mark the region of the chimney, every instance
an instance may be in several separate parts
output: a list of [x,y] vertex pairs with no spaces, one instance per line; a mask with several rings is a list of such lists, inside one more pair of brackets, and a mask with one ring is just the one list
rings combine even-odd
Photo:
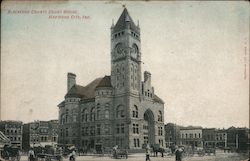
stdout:
[[147,71],[145,71],[144,74],[144,82],[149,82],[150,85],[151,83],[151,73]]
[[68,73],[67,78],[67,91],[69,91],[76,83],[76,78],[75,80],[76,76],[74,73]]

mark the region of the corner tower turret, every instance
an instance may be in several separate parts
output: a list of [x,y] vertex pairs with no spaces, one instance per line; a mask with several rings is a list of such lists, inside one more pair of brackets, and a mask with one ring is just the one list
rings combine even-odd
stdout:
[[111,29],[111,82],[113,87],[114,87],[117,94],[128,93],[133,93],[139,95],[141,78],[141,50],[140,31],[140,27],[135,25],[126,8],[125,7],[116,24],[112,24]]

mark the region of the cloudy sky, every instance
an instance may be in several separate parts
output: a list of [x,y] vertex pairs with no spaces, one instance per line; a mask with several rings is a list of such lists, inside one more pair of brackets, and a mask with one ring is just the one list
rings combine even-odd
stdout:
[[[177,2],[173,1],[165,2],[97,2],[70,1],[52,2],[47,1],[41,2],[33,2],[3,1],[1,7],[1,115],[1,119],[5,120],[9,119],[25,121],[57,119],[58,111],[57,105],[63,100],[66,90],[66,76],[68,71],[77,74],[77,83],[84,86],[94,79],[106,75],[110,75],[110,27],[112,23],[112,18],[116,22],[123,10],[124,3],[135,23],[139,20],[141,30],[142,58],[144,63],[141,69],[150,71],[152,75],[152,83],[155,88],[155,93],[165,101],[165,122],[172,122],[182,125],[200,125],[204,127],[212,127],[249,126],[249,27],[249,3],[244,1],[238,2]],[[65,14],[61,13],[66,10],[74,11],[73,16],[78,15],[80,19],[73,18],[70,13]],[[52,19],[48,16],[69,16],[69,18],[59,19]],[[53,14],[48,13],[53,10]]]

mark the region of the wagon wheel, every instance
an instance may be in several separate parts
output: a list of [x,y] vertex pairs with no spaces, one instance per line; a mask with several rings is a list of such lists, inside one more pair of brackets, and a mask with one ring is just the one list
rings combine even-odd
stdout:
[[45,161],[51,161],[51,160],[47,155],[45,158]]

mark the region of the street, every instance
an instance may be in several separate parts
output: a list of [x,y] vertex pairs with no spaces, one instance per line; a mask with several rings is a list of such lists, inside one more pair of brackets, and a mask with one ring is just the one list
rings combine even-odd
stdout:
[[[218,152],[216,156],[210,155],[212,156],[205,156],[201,157],[197,156],[183,158],[183,161],[247,161],[248,157],[246,154],[244,155],[236,153],[228,153]],[[100,160],[107,161],[124,160],[129,161],[145,161],[145,154],[141,153],[135,153],[137,154],[133,154],[129,155],[128,159],[114,159],[108,156],[96,156],[98,155],[92,156],[78,156],[76,159],[76,161],[102,161]],[[175,157],[173,156],[164,156],[163,158],[159,156],[157,157],[150,157],[151,161],[175,161]],[[27,161],[27,156],[22,156],[21,159],[23,161]],[[68,161],[68,158],[64,158],[63,161]]]

